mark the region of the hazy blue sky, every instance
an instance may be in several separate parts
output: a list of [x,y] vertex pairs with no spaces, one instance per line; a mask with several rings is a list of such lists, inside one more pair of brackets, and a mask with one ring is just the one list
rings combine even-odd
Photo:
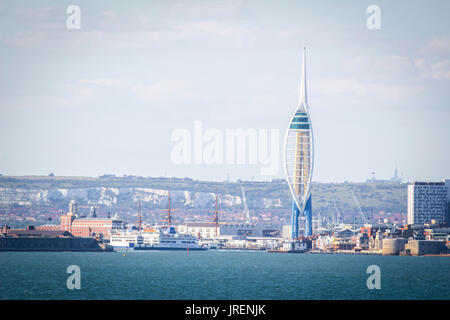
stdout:
[[[180,127],[193,131],[194,120],[201,120],[205,129],[280,129],[280,167],[275,177],[284,177],[282,162],[281,141],[298,100],[302,46],[307,45],[308,96],[315,137],[315,165],[313,181],[361,181],[376,172],[377,178],[390,178],[396,164],[407,180],[437,180],[450,177],[450,34],[450,1],[184,1],[1,1],[0,9],[0,174],[11,175],[45,174],[95,176],[107,173],[119,175],[172,176],[224,180],[229,172],[231,179],[267,179],[256,165],[175,165],[171,159],[171,133]],[[71,3],[81,7],[81,30],[68,30],[66,9]],[[366,8],[373,3],[381,8],[381,30],[368,30]]]

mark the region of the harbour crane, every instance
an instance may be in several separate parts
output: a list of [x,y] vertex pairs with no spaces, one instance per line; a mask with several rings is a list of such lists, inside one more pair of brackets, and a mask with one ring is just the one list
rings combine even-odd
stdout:
[[355,194],[353,189],[351,189],[352,195],[355,202],[358,208],[361,218],[363,224],[365,224],[367,223],[366,218],[361,208],[360,203],[358,199]]
[[141,202],[139,199],[138,204],[138,230],[140,233],[141,229],[142,220],[141,209]]
[[321,226],[321,222],[322,224],[320,212],[319,210],[318,214],[318,218],[317,223],[318,221],[317,228],[317,233],[320,234]]
[[333,196],[335,210],[336,210],[335,214],[333,214],[334,224],[335,226],[339,225],[340,221],[342,217],[341,213],[338,208],[335,196]]
[[246,223],[249,224],[251,223],[251,219],[250,212],[248,208],[246,198],[245,191],[242,184],[241,185],[242,196],[244,208],[244,212],[243,212]]

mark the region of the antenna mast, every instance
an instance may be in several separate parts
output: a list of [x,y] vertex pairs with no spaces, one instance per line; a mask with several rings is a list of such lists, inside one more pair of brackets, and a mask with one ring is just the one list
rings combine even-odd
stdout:
[[165,222],[166,222],[168,223],[168,227],[171,227],[173,221],[174,222],[180,222],[177,220],[172,220],[172,216],[171,213],[172,212],[171,205],[171,198],[170,191],[168,191],[168,209],[164,209],[161,211],[167,211],[167,213],[166,220],[159,220]]

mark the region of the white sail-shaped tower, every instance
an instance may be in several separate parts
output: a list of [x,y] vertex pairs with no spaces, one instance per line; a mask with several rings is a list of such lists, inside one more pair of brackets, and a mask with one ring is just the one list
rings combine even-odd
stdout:
[[299,237],[299,232],[298,228],[300,215],[305,215],[305,236],[310,236],[312,232],[311,192],[311,185],[314,159],[313,136],[311,121],[308,110],[309,109],[307,97],[306,82],[306,48],[303,49],[303,56],[302,71],[299,103],[291,119],[285,138],[284,152],[285,172],[290,191],[293,198],[292,217],[292,238],[295,239]]

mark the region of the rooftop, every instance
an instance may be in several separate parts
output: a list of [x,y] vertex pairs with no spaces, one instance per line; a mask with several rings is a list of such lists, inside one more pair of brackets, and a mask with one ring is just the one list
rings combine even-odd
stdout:
[[41,237],[59,237],[61,236],[70,237],[73,235],[69,232],[64,230],[36,230],[16,229],[9,229],[7,233],[7,235],[12,236],[24,237],[28,236]]

